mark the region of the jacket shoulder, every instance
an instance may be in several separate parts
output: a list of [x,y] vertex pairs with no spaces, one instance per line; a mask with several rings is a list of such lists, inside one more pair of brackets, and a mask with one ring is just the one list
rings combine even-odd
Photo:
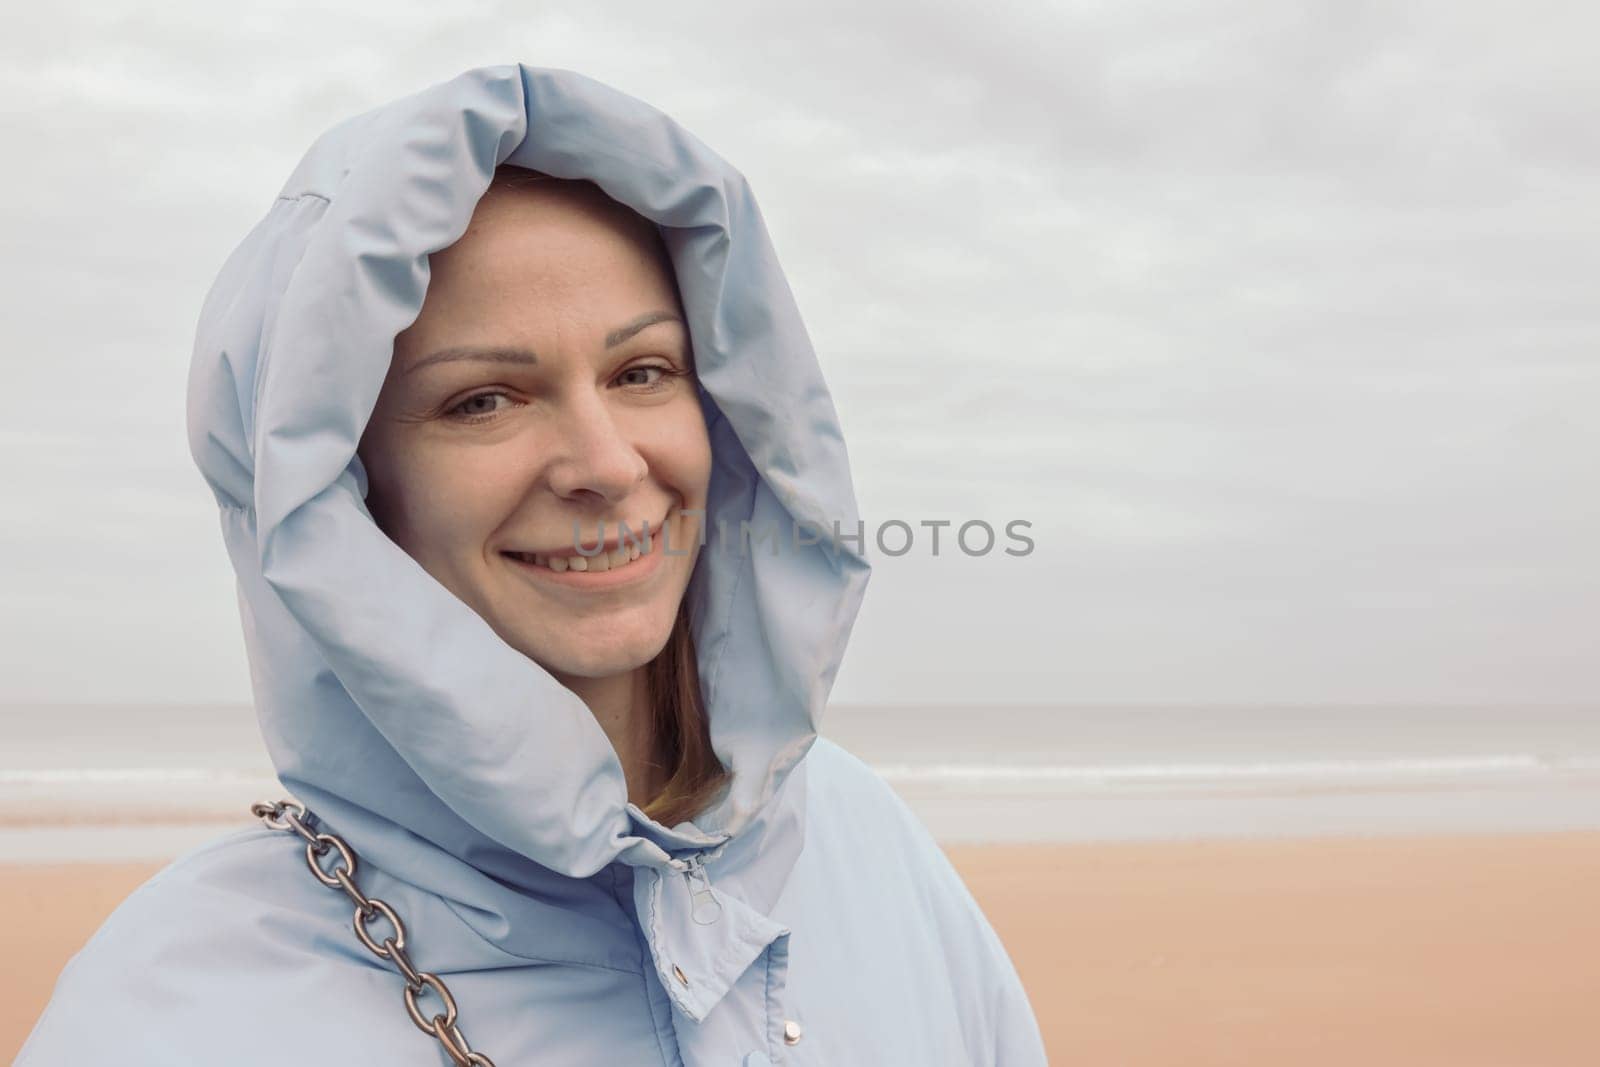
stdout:
[[1022,982],[999,936],[945,852],[915,812],[872,767],[831,740],[819,736],[809,755],[806,849],[810,864],[835,871],[850,871],[853,884],[873,886],[881,915],[873,916],[872,925],[885,930],[910,920],[918,942],[925,942],[930,931],[936,931],[941,955],[936,964],[965,987],[952,1004],[961,1018],[969,1062],[1000,1067],[1033,1067],[1047,1063],[1040,1029]]
[[808,756],[808,843],[811,828],[817,829],[825,846],[852,846],[852,851],[885,852],[926,868],[923,873],[935,875],[944,887],[952,890],[962,885],[928,828],[904,800],[875,769],[828,737],[817,737]]
[[228,1062],[244,1066],[298,1062],[310,1046],[328,1052],[328,1035],[308,1033],[301,1025],[322,1015],[304,1010],[306,1004],[348,1002],[386,975],[353,953],[338,951],[354,938],[342,908],[329,908],[328,893],[306,869],[303,846],[287,835],[261,828],[233,834],[182,856],[128,896],[62,970],[50,1000],[16,1061],[18,1067],[112,1064],[140,1067],[198,1062],[209,1048],[229,1048]]

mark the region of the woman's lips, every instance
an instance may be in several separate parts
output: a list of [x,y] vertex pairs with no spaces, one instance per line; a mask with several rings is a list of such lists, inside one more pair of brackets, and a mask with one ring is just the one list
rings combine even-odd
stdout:
[[540,553],[512,552],[506,553],[522,562],[546,567],[557,572],[573,571],[597,573],[624,568],[644,553],[643,547],[634,541],[588,555],[577,553],[550,554]]
[[[624,544],[609,552],[590,557],[574,554],[555,557],[534,556],[518,553],[502,553],[518,570],[540,581],[584,589],[608,589],[644,580],[659,570],[663,553],[660,549],[660,538],[653,537],[649,551],[637,544]],[[604,570],[592,567],[599,560],[604,560]]]

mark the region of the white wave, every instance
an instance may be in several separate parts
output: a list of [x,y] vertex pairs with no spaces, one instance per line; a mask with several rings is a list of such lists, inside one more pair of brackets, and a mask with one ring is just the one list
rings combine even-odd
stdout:
[[[1131,784],[1269,780],[1321,781],[1347,779],[1388,780],[1506,774],[1600,771],[1600,760],[1581,758],[1550,759],[1530,754],[1486,755],[1289,761],[1092,764],[1040,764],[961,762],[873,763],[873,770],[890,783],[967,785],[975,787],[1030,784],[1099,786]],[[56,786],[61,787],[169,786],[190,787],[257,785],[274,781],[271,770],[181,767],[0,768],[0,787]]]
[[1533,754],[1264,762],[1065,765],[1061,764],[900,763],[872,765],[879,775],[891,783],[922,784],[997,785],[1011,784],[1104,785],[1262,780],[1402,779],[1553,771],[1560,766]]
[[105,768],[0,768],[0,785],[119,785],[216,784],[220,785],[253,784],[273,778],[270,771],[251,771],[230,769],[133,767],[109,767]]

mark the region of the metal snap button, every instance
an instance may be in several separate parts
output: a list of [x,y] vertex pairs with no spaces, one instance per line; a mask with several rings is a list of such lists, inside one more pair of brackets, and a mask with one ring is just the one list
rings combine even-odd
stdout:
[[793,1020],[786,1020],[783,1029],[783,1038],[786,1045],[792,1046],[798,1044],[801,1039],[803,1032],[801,1025],[797,1022]]

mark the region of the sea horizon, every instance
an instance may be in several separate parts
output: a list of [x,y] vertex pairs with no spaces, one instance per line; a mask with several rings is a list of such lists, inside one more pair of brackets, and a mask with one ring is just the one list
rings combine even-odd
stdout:
[[[1054,843],[1422,833],[1510,833],[1600,829],[1600,704],[1127,703],[1037,704],[831,704],[820,732],[864,761],[905,800],[941,844]],[[248,803],[281,794],[248,704],[14,702],[0,705],[0,864],[164,859],[249,824]]]

